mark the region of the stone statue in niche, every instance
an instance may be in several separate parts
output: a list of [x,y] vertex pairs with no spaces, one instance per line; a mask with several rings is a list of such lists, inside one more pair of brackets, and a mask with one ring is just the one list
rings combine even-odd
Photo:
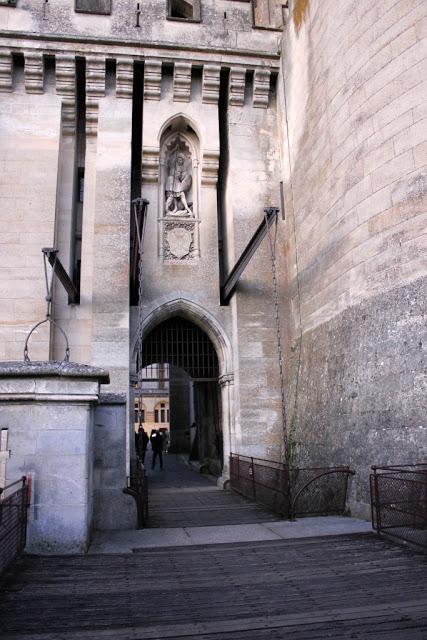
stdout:
[[174,216],[193,217],[193,213],[187,199],[192,186],[192,179],[191,170],[188,165],[191,164],[191,158],[189,154],[177,148],[170,154],[168,168],[169,173],[166,180],[165,191],[166,198],[165,203],[165,216]]

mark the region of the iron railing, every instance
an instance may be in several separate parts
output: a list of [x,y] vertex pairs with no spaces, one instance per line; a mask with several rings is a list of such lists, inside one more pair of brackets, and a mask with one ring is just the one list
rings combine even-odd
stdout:
[[248,498],[266,506],[274,512],[285,518],[293,519],[298,516],[319,515],[333,515],[345,513],[348,484],[348,477],[355,473],[347,466],[343,466],[315,468],[290,468],[282,463],[230,453],[230,485],[233,490]]
[[20,553],[24,550],[26,542],[27,522],[27,513],[30,495],[28,482],[25,476],[19,480],[3,488],[0,488],[0,573],[2,573]]
[[427,551],[427,463],[420,464],[372,467],[373,472],[370,477],[372,519],[372,525],[378,534],[385,534],[392,537],[417,546]]
[[137,529],[144,529],[148,524],[148,493],[147,478],[144,465],[138,455],[132,466],[131,475],[127,480],[127,487],[123,491],[124,493],[133,497],[135,501],[137,510]]

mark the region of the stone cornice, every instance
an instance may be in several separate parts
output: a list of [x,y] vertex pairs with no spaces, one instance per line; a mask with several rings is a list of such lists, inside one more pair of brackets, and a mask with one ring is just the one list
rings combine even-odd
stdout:
[[[42,34],[27,32],[13,32],[0,30],[0,40],[9,40],[6,46],[22,50],[22,40],[33,41],[37,44],[36,48],[40,48],[39,43],[46,42],[46,49],[50,52],[55,53],[51,43],[57,43],[59,52],[67,51],[84,55],[95,51],[93,47],[96,47],[96,53],[110,57],[121,55],[131,56],[135,59],[144,59],[146,55],[150,57],[156,56],[165,61],[175,62],[182,51],[183,59],[190,53],[193,64],[212,62],[220,57],[220,61],[224,66],[240,64],[234,58],[243,57],[242,64],[251,67],[265,66],[265,61],[269,61],[272,67],[275,67],[274,62],[280,63],[280,51],[269,51],[246,49],[237,49],[185,45],[180,43],[154,42],[115,38],[100,38],[79,36]],[[111,51],[110,46],[117,46],[117,51]],[[73,47],[64,47],[63,45],[76,45]],[[13,40],[20,41],[13,45]]]
[[57,377],[66,378],[93,379],[97,380],[102,384],[108,384],[110,380],[108,371],[98,367],[77,363],[58,361],[35,361],[31,362],[15,361],[6,361],[0,363],[0,378],[16,378]]

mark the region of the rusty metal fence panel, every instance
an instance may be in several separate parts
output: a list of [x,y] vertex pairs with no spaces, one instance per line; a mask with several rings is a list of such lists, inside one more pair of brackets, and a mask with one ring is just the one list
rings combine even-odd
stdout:
[[306,515],[332,515],[344,513],[346,505],[348,477],[354,473],[348,466],[343,466],[319,468],[294,468],[290,469],[284,464],[272,461],[243,456],[232,453],[230,457],[230,485],[233,490],[250,499],[265,505],[274,512],[286,518],[293,518]]
[[13,483],[0,490],[0,575],[24,549],[26,542],[27,520],[27,511],[29,503],[29,486],[26,477],[22,477],[20,480]]
[[348,478],[355,473],[347,466],[338,466],[334,467],[308,468],[297,468],[292,470],[291,475],[292,509],[292,515],[296,516],[313,515],[339,515],[345,512],[346,506],[348,483]]
[[288,473],[286,468],[282,465],[278,463],[273,463],[260,459],[242,456],[232,453],[230,456],[230,484],[232,489],[249,499],[254,500],[268,507],[274,512],[286,517],[289,511]]
[[373,472],[370,477],[372,517],[372,526],[378,533],[387,535],[417,546],[427,551],[427,463],[422,464],[395,466],[372,467]]

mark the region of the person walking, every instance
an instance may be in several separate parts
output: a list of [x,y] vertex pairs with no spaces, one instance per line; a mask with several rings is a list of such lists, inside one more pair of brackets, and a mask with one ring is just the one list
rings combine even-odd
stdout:
[[152,448],[153,454],[152,460],[152,464],[151,468],[154,469],[157,456],[158,456],[160,465],[160,469],[163,469],[163,455],[162,457],[163,449],[163,437],[159,430],[153,430],[151,434],[150,440]]

